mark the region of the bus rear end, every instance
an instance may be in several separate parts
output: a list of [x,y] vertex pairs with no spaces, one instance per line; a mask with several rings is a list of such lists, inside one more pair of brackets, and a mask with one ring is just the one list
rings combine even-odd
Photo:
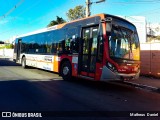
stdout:
[[103,62],[103,66],[102,71],[101,80],[119,80],[134,79],[138,79],[140,72],[140,45],[136,28],[133,24],[121,18],[113,16],[107,15],[106,14],[106,18],[103,20],[102,21],[105,27],[104,37],[104,51],[103,55],[104,57]]

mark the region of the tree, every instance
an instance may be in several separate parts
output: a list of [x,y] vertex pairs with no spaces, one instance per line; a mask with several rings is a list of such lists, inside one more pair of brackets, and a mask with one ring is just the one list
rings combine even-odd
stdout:
[[81,5],[77,6],[75,8],[71,9],[69,9],[69,10],[66,14],[68,18],[70,21],[73,20],[83,18],[85,17],[85,7]]
[[4,42],[2,41],[0,41],[0,44],[4,44]]
[[157,39],[160,40],[160,36],[157,36]]
[[47,26],[48,27],[55,26],[53,25],[61,24],[66,22],[62,17],[56,16],[57,17],[56,20],[52,20]]

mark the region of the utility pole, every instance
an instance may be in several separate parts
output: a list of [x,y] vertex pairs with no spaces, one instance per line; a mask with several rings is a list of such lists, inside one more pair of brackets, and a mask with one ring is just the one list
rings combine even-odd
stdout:
[[90,0],[86,0],[86,17],[89,17],[90,15],[90,4],[91,6]]
[[101,0],[94,2],[90,2],[90,0],[86,0],[86,17],[89,17],[91,14],[90,10],[90,6],[94,3],[100,3],[105,1],[106,0]]

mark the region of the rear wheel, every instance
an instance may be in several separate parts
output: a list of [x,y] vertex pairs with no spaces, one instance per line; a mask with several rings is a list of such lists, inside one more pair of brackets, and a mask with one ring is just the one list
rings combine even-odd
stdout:
[[26,64],[26,58],[24,56],[22,59],[21,65],[22,63],[22,68],[26,68],[27,67]]
[[67,62],[62,63],[61,68],[61,75],[64,80],[71,80],[72,76],[72,72],[71,65],[69,61],[65,61]]

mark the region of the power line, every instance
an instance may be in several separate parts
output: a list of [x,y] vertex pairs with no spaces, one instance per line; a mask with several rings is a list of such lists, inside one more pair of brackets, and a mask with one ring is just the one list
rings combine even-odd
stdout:
[[160,0],[134,0],[136,1],[123,2],[111,2],[109,3],[116,4],[158,4],[156,3],[160,2]]
[[10,14],[11,13],[25,1],[23,0],[21,0],[13,7],[6,13],[2,16],[1,15],[0,19],[4,18]]
[[43,1],[41,0],[37,0],[37,2],[36,3],[31,5],[31,6],[27,8],[19,14],[18,15],[18,16],[24,13],[30,9],[38,5],[40,1]]
[[[41,1],[43,0],[39,0],[34,4],[33,4],[29,7],[24,10],[16,16],[11,19],[12,22],[16,20],[18,16],[19,16],[27,11],[32,8],[36,6],[37,6],[37,3],[38,5],[40,1]],[[0,34],[4,34],[8,32],[13,30],[14,29],[15,31],[15,28],[11,28],[11,29],[5,31],[0,33]],[[38,19],[36,19],[34,20],[28,24],[27,25],[31,24],[32,23]]]
[[146,14],[151,15],[151,13],[155,14],[153,13],[158,13],[160,9],[160,8],[156,8],[158,9],[154,9],[145,11],[138,13],[137,14],[137,15]]

